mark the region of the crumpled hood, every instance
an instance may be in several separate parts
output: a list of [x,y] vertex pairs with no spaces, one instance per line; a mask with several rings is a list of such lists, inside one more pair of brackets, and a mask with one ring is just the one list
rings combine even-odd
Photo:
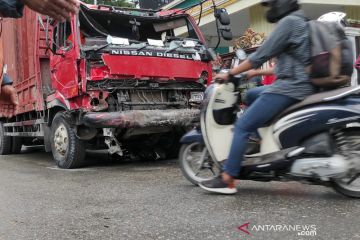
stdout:
[[104,63],[109,69],[111,75],[118,75],[140,79],[147,78],[159,78],[173,80],[179,79],[198,80],[202,74],[206,73],[211,76],[211,65],[207,62],[195,60],[176,58],[141,56],[129,56],[119,55],[103,54],[102,59]]

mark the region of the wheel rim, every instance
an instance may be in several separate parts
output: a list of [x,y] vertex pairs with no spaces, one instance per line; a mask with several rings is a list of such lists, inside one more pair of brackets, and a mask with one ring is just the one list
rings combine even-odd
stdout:
[[351,167],[354,171],[347,176],[343,178],[335,179],[335,181],[338,185],[340,187],[344,189],[349,191],[360,192],[360,174],[359,170],[360,168],[360,164],[358,163],[358,159],[360,155],[360,138],[358,133],[360,133],[360,132],[357,132],[356,135],[352,135],[351,133],[347,133],[346,139],[348,146],[349,150],[346,150],[346,156],[351,162]]
[[55,131],[54,138],[54,145],[56,150],[60,155],[65,156],[66,152],[68,148],[69,143],[68,142],[68,133],[66,128],[64,124],[60,124]]
[[211,179],[219,174],[220,170],[213,161],[210,156],[206,148],[203,144],[197,143],[192,143],[186,147],[182,156],[182,160],[184,168],[186,172],[194,181],[199,182]]
[[359,173],[350,177],[339,179],[336,180],[336,183],[341,187],[349,191],[353,191],[360,192],[360,173]]

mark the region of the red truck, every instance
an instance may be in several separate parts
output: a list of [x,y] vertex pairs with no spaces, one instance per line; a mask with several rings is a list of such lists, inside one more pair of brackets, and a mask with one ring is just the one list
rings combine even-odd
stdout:
[[120,8],[101,5],[89,5],[81,4],[80,13],[67,22],[60,23],[26,9],[24,18],[17,20],[6,20],[3,24],[5,59],[10,77],[14,80],[14,84],[19,96],[20,108],[17,115],[10,119],[1,119],[0,128],[0,154],[18,153],[23,145],[44,144],[46,151],[51,152],[56,163],[60,168],[75,168],[85,165],[85,149],[107,149],[112,154],[133,158],[163,158],[177,154],[178,140],[188,125],[197,120],[199,112],[198,103],[202,100],[204,87],[211,79],[211,53],[207,48],[203,37],[193,18],[183,11],[176,10],[159,12],[148,10]]

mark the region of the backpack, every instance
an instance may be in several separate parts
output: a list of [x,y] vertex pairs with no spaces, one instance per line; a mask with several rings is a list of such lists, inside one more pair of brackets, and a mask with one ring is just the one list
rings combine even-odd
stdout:
[[351,41],[347,38],[343,29],[339,24],[332,22],[322,22],[314,20],[309,22],[311,41],[311,52],[312,62],[309,68],[309,72],[312,83],[316,86],[327,89],[332,88],[336,88],[350,85],[353,71],[353,58],[354,60],[352,45]]

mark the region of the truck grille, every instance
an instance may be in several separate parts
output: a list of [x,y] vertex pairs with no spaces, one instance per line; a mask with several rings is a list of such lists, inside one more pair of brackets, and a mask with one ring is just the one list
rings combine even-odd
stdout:
[[204,87],[202,84],[195,82],[188,82],[164,83],[145,81],[132,81],[126,80],[124,81],[120,80],[118,81],[89,81],[87,86],[88,90],[101,90],[110,92],[109,96],[107,100],[110,112],[116,111],[137,110],[171,109],[172,108],[177,109],[190,107],[189,100],[192,92],[196,91],[200,92],[204,91]]

